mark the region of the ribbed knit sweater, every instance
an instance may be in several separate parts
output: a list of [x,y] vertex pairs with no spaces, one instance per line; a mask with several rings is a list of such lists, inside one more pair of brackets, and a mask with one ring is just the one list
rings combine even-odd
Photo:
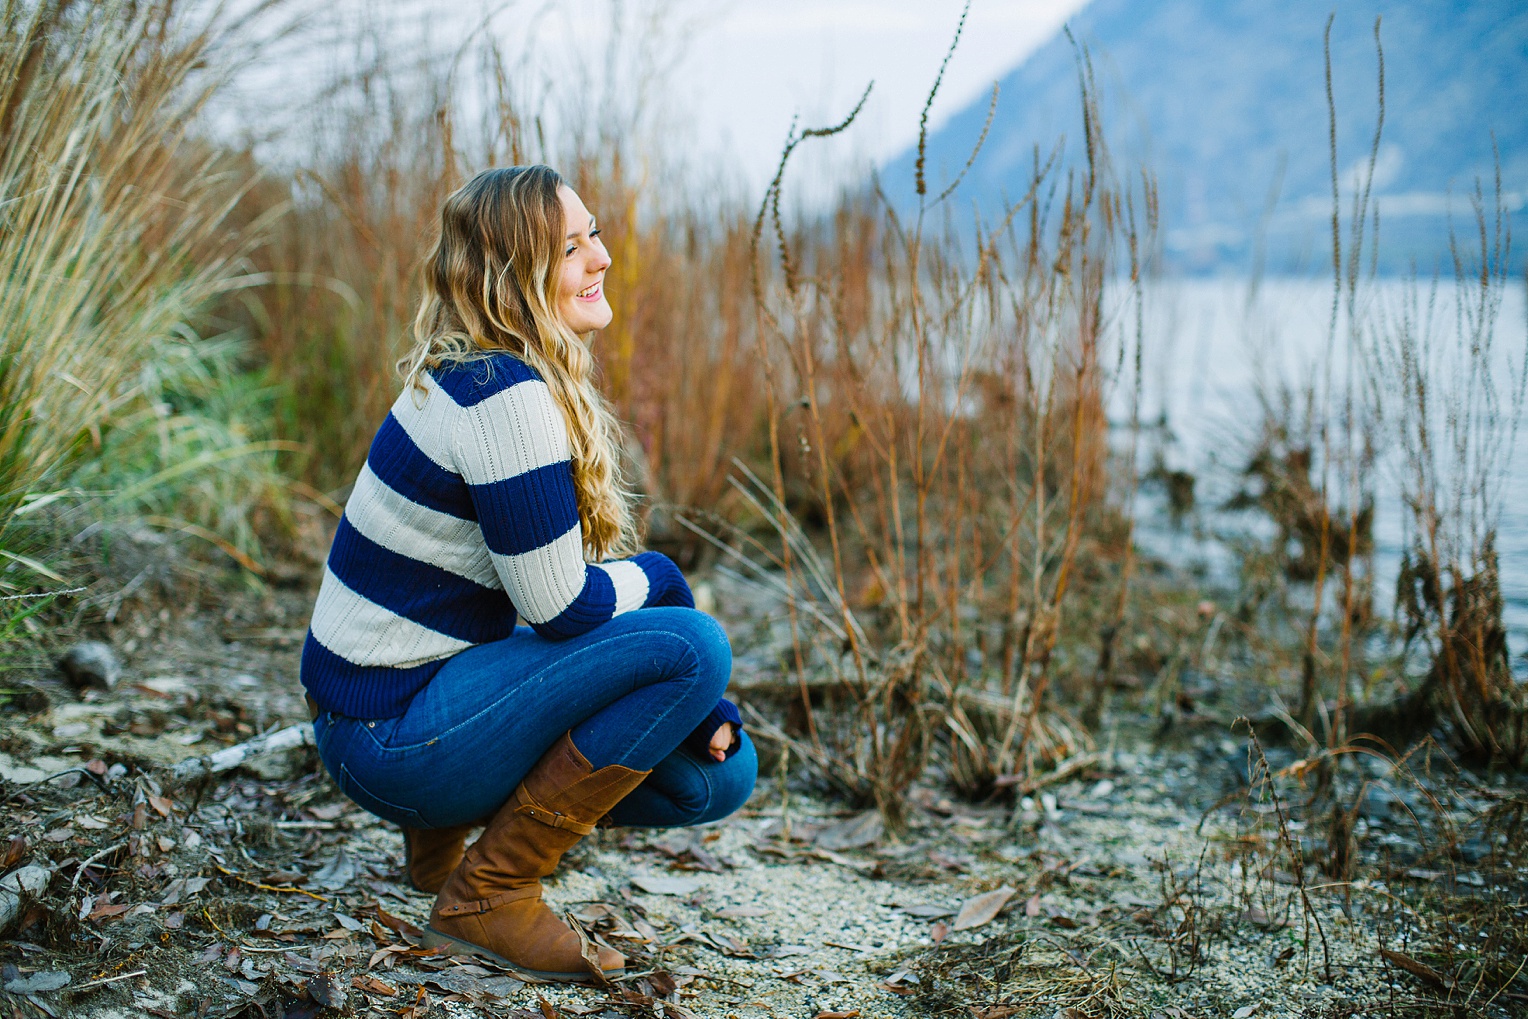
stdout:
[[[355,718],[398,717],[448,658],[468,647],[509,637],[518,617],[549,640],[581,635],[619,614],[649,606],[694,606],[690,588],[672,560],[651,550],[620,561],[585,563],[566,424],[547,385],[532,368],[507,353],[422,374],[423,393],[410,387],[397,399],[371,446],[336,531],[302,655],[300,679],[320,708]],[[736,718],[736,709],[726,704],[713,713],[718,723]]]

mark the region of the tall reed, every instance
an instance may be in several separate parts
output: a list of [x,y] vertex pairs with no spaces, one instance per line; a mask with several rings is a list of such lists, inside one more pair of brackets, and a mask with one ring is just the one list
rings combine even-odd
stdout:
[[1452,291],[1437,277],[1428,286],[1412,280],[1402,308],[1375,324],[1369,346],[1386,421],[1403,457],[1401,483],[1408,511],[1406,543],[1396,593],[1397,616],[1407,647],[1419,639],[1426,649],[1427,671],[1414,699],[1453,733],[1459,748],[1472,758],[1520,767],[1528,760],[1528,690],[1511,675],[1495,540],[1528,389],[1528,351],[1518,363],[1498,347],[1497,325],[1510,262],[1511,236],[1499,173],[1489,194],[1478,184],[1472,197],[1475,225],[1473,240],[1454,242]]
[[[1079,556],[1124,557],[1104,469],[1109,456],[1106,396],[1112,384],[1110,285],[1122,254],[1138,279],[1140,247],[1125,244],[1125,235],[1155,223],[1155,194],[1149,176],[1136,189],[1116,177],[1101,135],[1096,91],[1086,53],[1078,53],[1084,129],[1082,164],[1068,169],[1037,151],[1022,197],[999,221],[962,232],[938,217],[961,179],[933,194],[918,159],[913,210],[900,209],[881,194],[848,197],[822,224],[787,225],[780,201],[787,162],[800,142],[845,130],[851,122],[792,134],[756,222],[759,361],[766,367],[770,422],[770,478],[741,486],[778,535],[773,561],[784,573],[796,639],[795,664],[806,729],[800,748],[821,772],[897,821],[905,788],[922,771],[939,728],[949,727],[948,769],[958,784],[974,794],[1018,783],[1035,768],[1074,753],[1088,738],[1050,698],[1055,650],[1078,592]],[[818,715],[812,687],[850,710]],[[806,537],[808,528],[821,528],[822,550]]]
[[[0,265],[0,445],[0,553],[18,562],[17,516],[54,497],[47,489],[65,483],[71,466],[102,452],[118,419],[157,395],[145,371],[167,351],[196,343],[187,326],[219,295],[241,286],[240,238],[225,231],[225,219],[250,179],[246,167],[196,140],[191,125],[220,82],[207,68],[228,56],[217,48],[227,39],[220,21],[184,18],[170,0],[143,3],[109,0],[87,5],[9,0],[3,8],[4,40],[0,45]],[[4,579],[7,587],[28,586],[40,578]]]

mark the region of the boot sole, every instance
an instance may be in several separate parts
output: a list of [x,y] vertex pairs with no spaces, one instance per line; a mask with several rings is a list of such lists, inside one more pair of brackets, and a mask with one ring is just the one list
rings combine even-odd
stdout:
[[[588,971],[566,972],[536,971],[517,964],[485,948],[437,931],[432,926],[425,928],[421,942],[426,947],[448,947],[451,955],[470,954],[485,958],[517,975],[533,981],[576,983],[593,983],[595,978]],[[602,971],[606,980],[622,977],[626,970],[622,968]]]

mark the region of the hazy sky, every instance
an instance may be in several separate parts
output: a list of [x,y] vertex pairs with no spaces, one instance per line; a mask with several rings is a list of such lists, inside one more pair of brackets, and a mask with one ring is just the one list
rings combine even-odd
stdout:
[[[772,174],[793,115],[812,127],[841,119],[873,79],[874,89],[861,118],[848,135],[804,150],[791,179],[796,198],[816,196],[915,141],[923,102],[961,17],[961,0],[459,0],[300,0],[279,10],[300,12],[304,25],[248,65],[219,123],[274,140],[294,124],[285,111],[306,104],[321,111],[328,103],[324,83],[377,61],[383,53],[393,68],[426,65],[434,76],[451,67],[461,97],[483,94],[467,86],[469,47],[490,36],[517,77],[518,98],[556,121],[558,108],[601,106],[602,78],[658,83],[647,107],[662,110],[663,151],[758,195]],[[1087,0],[975,0],[931,116],[931,127],[985,92],[1083,6]],[[302,151],[302,139],[288,136],[275,150]],[[236,10],[260,0],[228,0]]]
[[[698,146],[733,156],[750,184],[760,187],[770,177],[793,114],[814,126],[839,119],[851,108],[869,81],[876,82],[871,98],[851,135],[834,147],[842,156],[882,160],[916,140],[920,110],[959,20],[962,4],[956,0],[732,0],[699,19],[672,80],[681,102],[692,106]],[[1060,28],[1064,21],[1084,5],[1084,0],[974,0],[964,31],[930,117],[935,124],[989,90],[993,83]]]

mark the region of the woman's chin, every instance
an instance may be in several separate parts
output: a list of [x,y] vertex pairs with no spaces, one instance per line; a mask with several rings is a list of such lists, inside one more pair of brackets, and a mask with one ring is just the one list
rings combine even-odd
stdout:
[[581,313],[576,316],[569,316],[572,320],[571,324],[574,332],[581,334],[590,332],[605,328],[612,322],[613,314],[608,304],[602,302],[602,306],[586,309],[581,309]]

